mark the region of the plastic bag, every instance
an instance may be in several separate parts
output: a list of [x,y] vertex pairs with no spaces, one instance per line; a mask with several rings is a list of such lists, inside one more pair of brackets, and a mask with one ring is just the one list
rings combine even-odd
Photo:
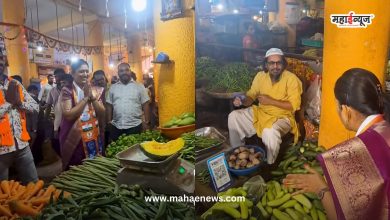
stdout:
[[305,108],[307,114],[309,119],[317,123],[319,123],[320,118],[321,100],[321,77],[318,75],[316,75],[314,80],[313,80],[306,93],[306,100],[307,100]]
[[247,191],[247,198],[251,199],[253,201],[258,201],[262,197],[266,190],[266,184],[264,180],[260,175],[256,175],[248,180],[248,181],[244,183],[243,188],[243,189]]

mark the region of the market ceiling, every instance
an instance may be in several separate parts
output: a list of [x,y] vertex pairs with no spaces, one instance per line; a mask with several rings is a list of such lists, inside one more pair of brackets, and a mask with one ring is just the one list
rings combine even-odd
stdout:
[[[59,35],[61,40],[69,42],[82,42],[83,37],[83,22],[82,13],[84,16],[84,26],[86,37],[88,37],[88,25],[94,21],[99,20],[103,22],[104,42],[105,46],[109,44],[109,25],[111,28],[111,37],[114,42],[120,37],[124,40],[124,35],[130,35],[138,31],[143,32],[147,29],[151,29],[153,16],[152,9],[152,1],[148,0],[147,8],[142,12],[135,12],[131,6],[131,0],[56,0],[24,0],[26,7],[26,20],[25,25],[38,31],[38,19],[39,17],[39,31],[52,37],[57,38],[57,15],[58,17]],[[127,28],[125,28],[125,10],[126,8]],[[82,6],[80,13],[79,8],[80,1]],[[2,10],[0,10],[0,17],[2,21]],[[72,32],[72,24],[71,20],[73,20],[73,35]],[[107,18],[107,11],[110,13]],[[37,6],[38,8],[38,17],[37,15]],[[71,10],[73,19],[71,19]],[[56,4],[57,6],[57,14],[56,11]]]

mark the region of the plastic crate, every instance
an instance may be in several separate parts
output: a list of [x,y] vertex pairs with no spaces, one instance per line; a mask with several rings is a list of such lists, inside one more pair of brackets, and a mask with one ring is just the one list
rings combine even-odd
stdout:
[[323,41],[314,40],[308,39],[302,39],[301,41],[302,45],[313,47],[315,47],[322,48],[323,46]]

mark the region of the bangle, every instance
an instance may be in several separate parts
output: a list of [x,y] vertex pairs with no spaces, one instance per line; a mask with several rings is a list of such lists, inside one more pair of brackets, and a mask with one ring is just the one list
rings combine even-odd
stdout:
[[325,193],[329,191],[329,188],[327,187],[323,188],[317,193],[317,197],[318,196],[320,200],[322,200],[325,194]]

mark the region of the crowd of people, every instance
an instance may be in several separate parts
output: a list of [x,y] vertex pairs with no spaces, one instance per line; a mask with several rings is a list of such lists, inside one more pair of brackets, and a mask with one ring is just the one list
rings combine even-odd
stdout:
[[36,165],[45,163],[48,156],[44,147],[49,146],[50,150],[55,152],[55,159],[61,158],[63,170],[67,170],[72,165],[79,165],[84,158],[92,158],[98,155],[104,155],[106,145],[115,140],[122,134],[136,134],[148,129],[154,128],[156,115],[154,96],[154,85],[152,77],[144,76],[144,84],[136,82],[136,74],[132,72],[128,63],[122,63],[118,65],[118,76],[113,76],[110,84],[103,70],[97,70],[90,77],[89,64],[81,59],[71,63],[71,72],[67,73],[61,68],[55,69],[53,74],[47,75],[47,84],[41,88],[33,84],[29,85],[26,90],[22,83],[22,79],[8,76],[6,62],[0,63],[0,119],[0,180],[9,178],[10,173],[24,183],[38,180]]

